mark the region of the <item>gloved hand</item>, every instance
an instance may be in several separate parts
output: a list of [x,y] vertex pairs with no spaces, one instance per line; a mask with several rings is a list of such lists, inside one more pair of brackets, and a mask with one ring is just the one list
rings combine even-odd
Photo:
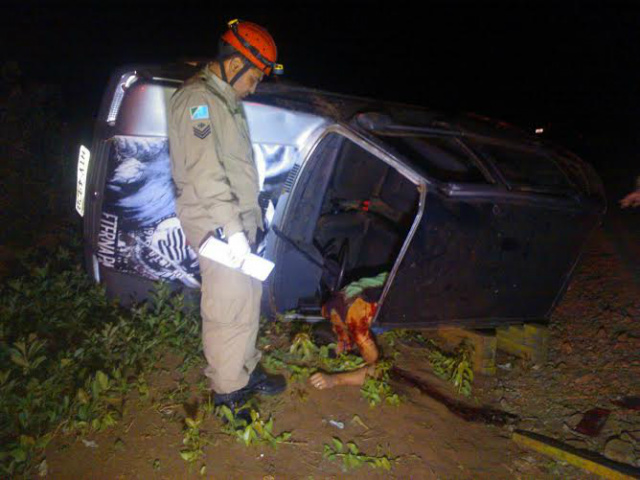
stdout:
[[228,244],[230,247],[232,260],[234,268],[238,268],[242,263],[244,259],[250,252],[250,247],[247,238],[243,232],[237,232],[229,237]]

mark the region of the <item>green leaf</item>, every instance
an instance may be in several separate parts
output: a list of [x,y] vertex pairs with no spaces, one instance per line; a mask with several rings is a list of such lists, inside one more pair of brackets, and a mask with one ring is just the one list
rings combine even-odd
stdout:
[[11,455],[14,459],[16,462],[20,463],[24,462],[27,458],[27,453],[24,449],[20,448],[16,448],[12,450],[11,451]]
[[241,437],[246,446],[248,446],[251,440],[251,434],[253,430],[253,427],[249,425],[245,429]]
[[232,412],[228,406],[224,405],[220,406],[220,410],[222,414],[229,424],[234,424],[235,420],[234,416]]
[[104,372],[100,371],[99,370],[96,374],[96,378],[103,392],[109,389],[109,378]]
[[79,388],[76,396],[79,402],[84,405],[89,403],[90,399],[88,395],[83,388]]
[[347,445],[349,453],[356,454],[356,455],[360,453],[358,448],[356,444],[353,442],[348,442]]
[[25,447],[30,448],[34,446],[36,442],[35,439],[31,436],[24,435],[20,435],[20,437],[19,442],[22,447]]
[[92,429],[97,431],[101,430],[101,421],[99,418],[95,418],[91,421],[91,425]]
[[340,452],[341,452],[343,448],[343,444],[341,440],[338,438],[333,436],[332,441],[335,451]]
[[24,368],[28,368],[29,367],[29,363],[23,356],[23,354],[12,349],[11,356],[11,360],[16,364]]
[[181,455],[182,459],[188,462],[192,462],[195,458],[195,456],[196,452],[191,451],[187,450],[184,450],[180,452],[180,457]]

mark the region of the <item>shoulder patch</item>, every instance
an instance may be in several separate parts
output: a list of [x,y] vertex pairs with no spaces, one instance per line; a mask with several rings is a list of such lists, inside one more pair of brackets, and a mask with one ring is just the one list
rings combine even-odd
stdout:
[[209,119],[209,113],[207,105],[200,105],[196,106],[190,107],[189,106],[190,116],[192,120],[200,120]]
[[196,137],[202,140],[206,138],[211,132],[211,125],[208,123],[201,122],[194,126],[193,127],[193,132]]

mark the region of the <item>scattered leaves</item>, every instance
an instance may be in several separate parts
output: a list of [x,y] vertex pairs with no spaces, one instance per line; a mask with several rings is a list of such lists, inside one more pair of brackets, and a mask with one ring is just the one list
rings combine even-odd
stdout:
[[446,353],[437,348],[432,341],[428,356],[429,360],[436,375],[443,379],[452,382],[457,392],[465,396],[470,396],[472,391],[472,384],[474,376],[471,359],[471,347],[464,341],[459,348],[451,354]]
[[367,465],[375,469],[391,470],[392,466],[399,458],[382,454],[380,445],[376,455],[371,455],[361,452],[355,442],[352,441],[344,443],[339,437],[332,437],[331,444],[324,444],[324,449],[323,456],[330,460],[342,460],[344,470],[356,469],[361,467]]
[[[224,433],[235,438],[246,446],[264,444],[275,448],[280,444],[291,443],[291,432],[283,432],[277,435],[273,434],[273,418],[264,419],[260,413],[248,405],[239,408],[236,414],[226,405],[223,405],[218,408],[218,415],[222,417],[225,424],[222,429]],[[248,422],[237,413],[246,409],[250,415],[251,421]]]

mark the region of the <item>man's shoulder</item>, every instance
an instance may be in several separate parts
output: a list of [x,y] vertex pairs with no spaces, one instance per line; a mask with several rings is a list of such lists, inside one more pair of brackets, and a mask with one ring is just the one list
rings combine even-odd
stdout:
[[199,95],[206,94],[207,90],[206,85],[204,80],[201,76],[197,75],[186,80],[181,87],[177,90],[173,96],[173,99],[183,98],[188,97],[192,95]]
[[201,75],[197,75],[185,81],[183,85],[176,91],[171,100],[171,105],[177,105],[184,102],[189,103],[192,99],[199,100],[205,100],[214,106],[218,105],[227,107],[227,103],[223,96],[208,85],[205,79]]

